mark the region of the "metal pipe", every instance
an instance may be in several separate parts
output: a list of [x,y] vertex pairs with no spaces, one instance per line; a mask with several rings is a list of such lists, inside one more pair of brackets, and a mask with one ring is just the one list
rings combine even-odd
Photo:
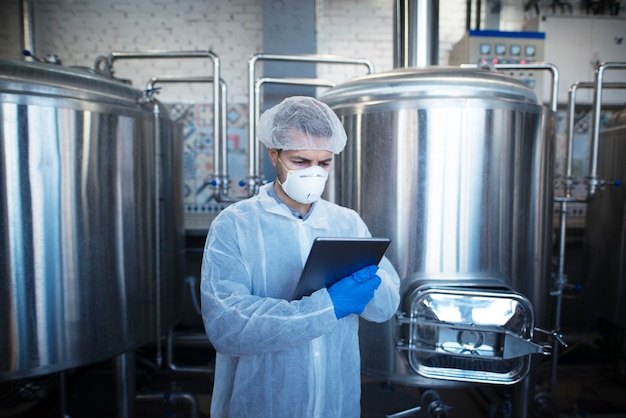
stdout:
[[[557,108],[557,100],[559,77],[559,71],[555,64],[539,62],[538,63],[528,64],[493,64],[493,68],[497,70],[532,70],[549,71],[551,75],[550,97],[549,106],[551,111],[556,112]],[[478,68],[479,64],[461,64],[460,68]]]
[[[574,183],[572,170],[573,162],[574,122],[575,117],[576,93],[579,88],[596,88],[597,84],[589,82],[577,82],[568,87],[567,114],[566,137],[566,161],[564,185],[564,198],[555,197],[555,201],[560,203],[559,224],[559,242],[558,265],[557,275],[555,285],[556,290],[552,293],[556,298],[556,311],[554,329],[560,331],[560,325],[562,306],[563,290],[567,285],[567,276],[565,273],[565,260],[567,229],[567,206],[568,202],[579,202],[581,201],[573,196]],[[553,400],[556,395],[558,363],[560,344],[554,344],[552,356],[551,379],[551,396]],[[626,88],[626,83],[612,83],[604,85],[604,88]],[[581,202],[586,202],[592,198],[591,191],[589,188],[588,195]],[[594,111],[596,105],[594,101]]]
[[131,418],[135,417],[134,403],[136,387],[134,386],[136,381],[135,374],[134,352],[127,352],[121,354],[114,358],[116,390],[117,418]]
[[395,27],[394,48],[394,68],[425,67],[438,64],[438,0],[396,0],[394,23]]
[[[588,202],[593,197],[588,187],[588,194],[584,197],[576,197],[572,194],[574,185],[572,169],[573,165],[574,120],[575,120],[576,97],[577,89],[595,89],[596,84],[592,82],[576,82],[568,88],[566,140],[566,168],[564,184],[565,194],[564,198],[556,198],[557,201],[584,202]],[[614,82],[602,84],[602,89],[626,89],[626,83]],[[595,142],[599,141],[596,137]],[[594,113],[595,111],[595,103],[594,105]]]
[[597,65],[595,70],[593,103],[592,124],[592,139],[590,163],[590,169],[588,181],[589,194],[592,198],[598,186],[597,171],[597,165],[598,149],[600,125],[600,115],[602,95],[604,72],[609,69],[618,69],[622,70],[626,69],[626,62],[604,62]]
[[397,418],[412,417],[417,415],[415,414],[423,410],[421,406],[417,406],[406,410],[395,413],[389,414],[386,415],[386,418]]
[[[563,290],[567,284],[567,276],[564,271],[565,253],[566,228],[567,222],[567,201],[562,201],[560,206],[559,233],[559,258],[558,269],[555,286],[557,290],[551,294],[556,297],[555,318],[554,328],[555,332],[559,332],[560,328],[563,294]],[[559,350],[560,350],[559,343],[554,343],[552,349],[552,358],[550,387],[551,393],[551,399],[555,399],[556,394]]]
[[62,370],[59,374],[59,404],[60,414],[61,418],[70,418],[69,410],[67,401],[68,399],[68,391],[67,372]]
[[291,55],[259,53],[251,56],[248,61],[248,105],[249,119],[248,142],[249,156],[248,179],[248,192],[249,196],[256,194],[261,184],[259,163],[260,159],[260,146],[256,140],[256,124],[260,110],[256,110],[256,99],[255,95],[256,77],[256,63],[260,61],[308,62],[313,63],[365,65],[369,75],[375,71],[373,65],[370,61],[363,59],[348,58],[330,55],[303,54]]
[[[128,59],[158,59],[195,58],[209,58],[213,64],[213,75],[214,79],[221,80],[220,73],[220,58],[210,50],[204,51],[182,51],[154,50],[152,51],[143,51],[131,52],[115,51],[110,53],[107,58],[109,69],[109,73],[114,74],[113,64],[115,60]],[[220,87],[219,83],[213,83],[213,105],[214,117],[213,124],[215,137],[221,131],[220,127],[221,119],[219,116],[220,96]],[[214,155],[219,155],[219,141],[214,141]],[[215,173],[220,173],[221,171],[219,166],[214,166]]]
[[161,143],[160,120],[160,112],[159,103],[155,101],[153,104],[154,126],[155,164],[155,241],[156,245],[155,266],[155,277],[156,283],[155,287],[156,297],[156,324],[157,354],[156,361],[159,368],[162,364],[162,360],[161,341],[162,337],[161,332],[161,308],[162,304],[161,285],[161,204],[162,200],[161,187],[162,170],[161,163],[162,154]]
[[184,401],[189,405],[190,411],[189,418],[199,418],[199,404],[196,397],[190,393],[156,393],[154,394],[137,394],[136,399],[140,401],[161,401],[169,403],[174,403],[178,401]]
[[566,140],[566,154],[565,187],[565,198],[572,198],[573,186],[572,176],[573,156],[573,148],[574,128],[576,93],[579,87],[584,87],[586,84],[591,85],[591,83],[586,83],[576,82],[568,88],[567,111]]
[[[219,133],[214,133],[214,144],[218,143],[219,152],[214,154],[214,167],[221,167],[221,171],[214,170],[213,178],[211,183],[216,188],[217,194],[216,199],[223,202],[223,196],[227,196],[229,191],[230,185],[228,167],[228,163],[227,124],[226,120],[227,110],[227,86],[224,80],[220,78],[220,109],[219,113],[221,130]],[[158,83],[181,83],[185,82],[192,83],[214,83],[214,77],[194,76],[164,75],[151,77],[146,86],[147,90],[152,91]]]
[[[168,336],[167,345],[167,365],[170,370],[181,372],[207,373],[212,375],[214,372],[214,368],[207,366],[196,366],[192,367],[186,366],[180,366],[176,364],[175,365],[173,351],[174,353],[174,332],[170,331]],[[210,343],[205,334],[188,334],[183,337],[176,337],[176,341],[185,343],[188,346],[193,346],[210,347]]]
[[35,55],[34,24],[33,13],[33,5],[32,0],[22,0],[20,4],[21,8],[21,12],[22,24],[21,28],[22,32],[22,51],[29,51],[32,55],[25,55],[25,60],[29,61],[33,60],[32,54]]

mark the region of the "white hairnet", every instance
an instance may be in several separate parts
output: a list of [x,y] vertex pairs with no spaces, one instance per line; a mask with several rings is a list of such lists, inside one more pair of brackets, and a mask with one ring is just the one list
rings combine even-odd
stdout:
[[[311,97],[301,96],[295,96],[286,99],[263,113],[260,118],[257,127],[257,138],[268,148],[287,150],[300,150],[304,149],[327,150],[337,154],[344,149],[347,138],[345,130],[334,111],[327,105]],[[305,133],[305,139],[300,135],[293,135],[294,131]]]

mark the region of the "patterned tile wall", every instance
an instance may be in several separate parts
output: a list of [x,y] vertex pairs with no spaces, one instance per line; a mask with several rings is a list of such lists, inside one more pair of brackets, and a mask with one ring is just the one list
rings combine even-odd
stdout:
[[[214,177],[214,148],[213,121],[213,107],[211,103],[186,104],[185,103],[167,105],[171,118],[183,124],[183,167],[185,212],[193,214],[215,214],[225,205],[216,200],[214,190],[210,182]],[[230,185],[229,197],[233,199],[239,199],[247,196],[247,188],[241,187],[238,183],[246,180],[248,159],[247,152],[247,104],[233,104],[227,108],[227,118],[228,166]]]

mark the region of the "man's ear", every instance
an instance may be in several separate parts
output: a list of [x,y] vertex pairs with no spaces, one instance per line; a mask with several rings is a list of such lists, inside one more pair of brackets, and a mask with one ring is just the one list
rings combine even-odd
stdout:
[[268,155],[273,166],[276,167],[278,163],[277,159],[278,157],[278,150],[274,148],[267,149]]

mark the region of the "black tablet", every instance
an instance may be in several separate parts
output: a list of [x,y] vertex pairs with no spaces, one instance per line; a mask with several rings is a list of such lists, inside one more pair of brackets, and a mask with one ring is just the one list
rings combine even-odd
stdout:
[[320,237],[315,239],[306,262],[294,295],[294,300],[307,296],[323,287],[329,287],[337,281],[369,265],[377,265],[385,253],[391,242],[390,238],[346,238]]

